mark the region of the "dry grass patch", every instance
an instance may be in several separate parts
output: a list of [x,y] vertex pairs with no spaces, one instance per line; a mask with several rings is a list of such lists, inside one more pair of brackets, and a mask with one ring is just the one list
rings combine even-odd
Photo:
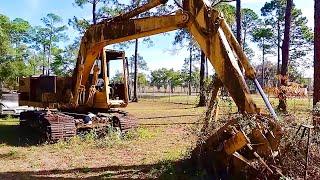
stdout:
[[[175,164],[186,157],[196,139],[196,135],[193,132],[195,124],[203,114],[205,108],[195,108],[196,104],[196,97],[191,97],[188,99],[174,96],[170,104],[166,99],[155,100],[149,99],[142,99],[137,103],[131,103],[126,110],[132,114],[139,118],[140,127],[136,130],[132,131],[120,138],[116,132],[110,134],[104,138],[98,139],[95,133],[93,132],[81,137],[74,137],[67,141],[61,141],[56,144],[30,145],[22,146],[19,142],[19,130],[17,120],[11,122],[5,121],[0,121],[0,153],[6,158],[0,158],[0,179],[34,179],[34,177],[47,178],[94,178],[98,179],[107,178],[116,178],[120,179],[129,178],[143,179],[163,177],[165,179],[177,177],[175,173]],[[232,102],[222,101],[221,106],[221,113],[225,114],[229,112],[228,108],[232,107],[233,112],[238,111]],[[306,117],[307,113],[306,111],[301,117]],[[185,103],[187,99],[189,104]]]
[[[190,139],[188,133],[188,125],[180,124],[172,124],[173,122],[178,123],[192,122],[196,120],[198,115],[202,113],[205,108],[194,108],[194,105],[175,104],[164,102],[153,102],[149,100],[143,100],[138,103],[132,103],[127,110],[132,114],[138,117],[140,123],[151,124],[161,123],[169,125],[152,126],[143,125],[134,131],[131,131],[122,137],[119,137],[117,133],[112,133],[105,137],[98,140],[94,132],[88,134],[81,137],[78,136],[66,141],[60,141],[55,144],[47,144],[28,146],[22,146],[18,144],[8,143],[7,138],[0,147],[0,153],[13,157],[10,161],[0,158],[0,164],[3,165],[0,171],[0,179],[10,179],[14,178],[29,179],[36,177],[83,178],[150,178],[155,177],[158,173],[148,173],[154,167],[162,166],[163,162],[176,161],[183,158],[183,154],[190,146]],[[13,124],[0,124],[0,128],[6,128],[10,127],[5,137],[10,134],[15,134],[12,138],[18,139],[18,121]]]

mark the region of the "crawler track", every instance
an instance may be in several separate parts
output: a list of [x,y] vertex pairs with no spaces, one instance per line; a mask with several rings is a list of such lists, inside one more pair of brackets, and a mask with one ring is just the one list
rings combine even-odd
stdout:
[[[98,114],[97,119],[93,120],[93,124],[89,125],[85,125],[80,117],[82,116],[77,114],[71,115],[60,112],[56,112],[46,111],[30,111],[24,112],[20,114],[20,126],[23,128],[27,128],[39,134],[39,139],[42,141],[56,142],[59,140],[67,139],[77,135],[78,132],[84,129],[88,130],[92,129],[104,131],[106,127],[110,126],[117,127],[123,132],[127,132],[129,130],[137,127],[137,120],[134,116],[130,115],[126,112],[118,111],[107,113]],[[83,122],[77,125],[76,122]]]
[[48,139],[52,141],[56,141],[62,139],[66,139],[72,137],[76,135],[77,131],[75,124],[75,121],[73,117],[69,116],[59,113],[46,113],[44,116],[44,122],[45,120],[48,124],[46,133],[48,133]]
[[[133,116],[127,113],[115,113],[111,115],[113,116],[113,121],[114,123],[119,122],[120,124],[120,126],[118,125],[123,133],[124,132],[125,132],[129,130],[137,127],[138,126],[137,121],[137,119]],[[114,125],[115,127],[115,124]]]
[[20,125],[24,128],[28,128],[35,132],[39,133],[39,138],[43,141],[57,141],[61,139],[66,139],[76,135],[77,131],[76,127],[75,126],[75,119],[71,116],[66,115],[61,113],[46,111],[28,111],[20,114]]

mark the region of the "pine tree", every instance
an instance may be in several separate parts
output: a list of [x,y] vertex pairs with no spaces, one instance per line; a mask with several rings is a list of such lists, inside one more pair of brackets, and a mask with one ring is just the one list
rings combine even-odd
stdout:
[[[281,82],[280,82],[282,86],[285,86],[287,82],[287,78],[286,77],[288,73],[289,54],[290,46],[291,23],[292,13],[293,4],[293,0],[287,0],[286,10],[285,15],[285,22],[284,37],[282,47],[282,55],[281,78]],[[287,111],[286,96],[285,91],[281,91],[279,94],[279,102],[278,109],[285,112]]]

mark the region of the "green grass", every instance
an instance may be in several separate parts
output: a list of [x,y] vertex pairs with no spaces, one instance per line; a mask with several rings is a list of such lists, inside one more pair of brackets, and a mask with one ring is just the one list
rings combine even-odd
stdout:
[[141,127],[134,130],[131,130],[122,135],[117,131],[112,131],[108,132],[106,136],[102,137],[98,137],[97,133],[94,131],[92,131],[81,136],[76,136],[71,138],[67,140],[61,140],[54,144],[53,145],[47,144],[48,146],[52,146],[57,150],[62,150],[71,149],[75,151],[79,154],[86,148],[95,148],[93,147],[102,148],[117,148],[122,147],[128,144],[132,141],[139,140],[150,140],[154,138],[160,133],[156,130],[152,131],[152,130],[145,128]]
[[0,119],[0,144],[16,144],[18,143],[19,131],[19,120],[15,118],[9,117],[4,118],[6,119]]
[[107,172],[103,174],[102,179],[108,179],[112,178],[113,174],[112,172]]
[[127,141],[123,138],[121,136],[118,132],[110,132],[109,134],[102,138],[98,139],[95,140],[95,146],[105,148],[110,148],[123,146],[125,145]]
[[25,158],[25,154],[18,149],[17,148],[14,148],[10,149],[2,153],[0,153],[0,159],[7,160],[16,160],[20,159]]
[[[310,97],[296,98],[290,98],[292,97],[287,98],[287,108],[288,114],[282,114],[281,112],[277,112],[277,107],[279,102],[278,98],[273,97],[269,97],[269,100],[272,106],[278,115],[280,121],[284,117],[289,114],[294,117],[298,123],[302,123],[306,124],[311,123],[312,119],[311,113],[312,109],[312,100]],[[167,104],[168,110],[172,105],[183,104],[183,106],[197,107],[198,97],[196,96],[188,96],[185,95],[181,96],[172,96],[169,103],[168,97],[158,97],[157,99],[149,100],[142,99],[142,101],[146,101],[154,103]],[[237,113],[238,109],[231,97],[223,98],[219,96],[220,101],[219,102],[219,116],[226,115],[232,113]],[[265,104],[262,98],[259,94],[253,94],[252,97],[253,100],[261,110],[262,114],[269,114],[269,110],[267,109]],[[198,111],[205,110],[205,108],[201,109],[202,108],[195,108],[194,110]],[[174,113],[178,114],[178,110]]]
[[151,139],[155,137],[157,137],[155,136],[159,133],[156,131],[152,131],[149,129],[140,127],[140,128],[137,129],[136,132],[138,136],[138,138],[143,139]]
[[0,125],[19,125],[19,119],[17,118],[15,118],[9,115],[10,116],[3,117],[5,118],[0,118]]
[[[185,104],[196,105],[198,102],[198,96],[177,95],[169,97],[169,95],[165,96],[160,96],[153,99],[148,98],[147,101],[161,102],[180,103]],[[302,97],[304,98],[290,98],[292,97],[286,99],[288,104],[289,110],[295,110],[303,109],[301,110],[307,109],[311,109],[312,105],[312,98]],[[253,94],[252,97],[258,106],[261,106],[263,109],[265,106],[263,100],[260,95],[256,94]],[[278,104],[278,99],[274,97],[269,97],[269,100],[275,109]],[[222,100],[220,96],[221,102],[221,106],[230,106],[229,101],[230,100]],[[231,98],[231,104],[232,108],[236,108],[236,107],[235,103],[234,103]],[[145,100],[147,100],[146,99],[142,99]]]
[[157,177],[161,176],[160,180],[161,179],[177,179],[175,165],[173,161],[165,160],[161,161],[156,165],[156,166],[151,169],[149,173],[151,177]]
[[179,95],[169,96],[168,94],[165,96],[160,96],[153,98],[144,99],[144,100],[158,102],[165,102],[181,104],[193,105],[197,104],[198,100],[198,96],[193,95],[191,96],[183,95]]

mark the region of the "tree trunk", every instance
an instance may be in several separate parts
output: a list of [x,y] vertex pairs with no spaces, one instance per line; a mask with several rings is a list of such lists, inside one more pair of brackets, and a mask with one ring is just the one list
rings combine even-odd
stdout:
[[189,87],[188,95],[191,95],[192,87],[191,89],[192,75],[192,48],[190,44],[190,52],[189,67],[189,78],[188,89]]
[[243,35],[244,33],[243,38],[243,43],[242,41],[243,45],[242,48],[244,52],[245,46],[247,35],[247,29],[244,29],[244,31]]
[[263,53],[262,58],[262,80],[261,84],[262,88],[264,88],[265,82],[265,67],[264,69],[265,63],[265,49],[264,38],[263,38],[262,53]]
[[[48,77],[50,74],[50,70],[51,66],[50,68],[51,60],[51,44],[49,45],[48,58],[48,66],[47,73]],[[50,40],[51,42],[51,37]]]
[[51,63],[51,59],[52,49],[51,51],[52,45],[52,41],[53,35],[54,33],[52,28],[53,24],[53,23],[52,21],[50,32],[49,42],[48,53],[48,66],[47,73],[48,77],[50,75]]
[[[2,102],[2,92],[3,86],[3,82],[4,81],[0,80],[0,99]],[[0,107],[1,108],[2,108],[1,104]]]
[[42,69],[42,75],[45,75],[45,56],[46,58],[45,51],[45,45],[43,45],[43,59],[42,66],[43,64]]
[[[2,92],[3,87],[2,86],[3,82],[4,81],[0,80],[0,102],[2,102],[2,95],[3,97]],[[0,112],[2,112],[2,109],[3,107],[0,103]]]
[[[282,76],[286,76],[287,75],[289,58],[290,39],[291,18],[291,12],[293,4],[293,0],[287,0],[287,4],[285,16],[285,26],[283,43],[282,48],[282,59],[281,74]],[[283,80],[281,84],[284,85],[285,82]]]
[[281,51],[280,43],[281,39],[280,30],[280,19],[278,16],[277,25],[277,37],[278,35],[277,40],[277,47],[278,45],[277,50],[278,50],[277,55],[278,56],[277,59],[278,57],[277,62],[277,73],[279,76],[280,72],[280,60],[281,62],[280,55],[280,49]]
[[130,68],[129,79],[130,77],[130,98],[132,101],[133,97],[133,91],[134,87],[133,89],[134,75],[134,62],[130,62],[129,64]]
[[94,0],[92,4],[93,5],[92,12],[92,16],[93,24],[96,24],[97,23],[96,16],[96,4],[97,6],[96,0]]
[[138,102],[137,90],[138,82],[138,39],[136,39],[135,44],[135,51],[134,66],[134,85],[133,90],[134,90],[133,94],[133,98],[132,101],[134,102]]
[[127,77],[126,76],[128,83],[128,95],[130,101],[131,99],[131,90],[130,83],[131,85],[130,75],[131,71],[130,73],[129,68],[128,58],[126,57],[125,59],[126,63],[125,61],[126,65]]
[[[291,13],[293,5],[293,0],[287,0],[286,10],[285,15],[285,22],[284,37],[282,47],[282,57],[281,76],[281,86],[285,86],[287,82],[287,75],[289,59],[290,38],[291,20],[292,13]],[[284,90],[279,93],[279,101],[278,110],[285,112],[287,111],[286,98],[286,91],[283,89]]]
[[314,42],[314,90],[313,103],[314,105],[318,102],[320,101],[320,2],[319,0],[315,0],[315,13],[314,17],[315,22],[314,31],[315,35]]
[[[237,40],[241,47],[242,45],[243,49],[244,47],[242,43],[242,24],[241,19],[242,21],[241,12],[241,0],[236,0],[236,25],[237,27],[236,32],[237,36]],[[240,61],[239,59],[238,62],[239,67],[243,73],[244,70]]]
[[200,97],[198,106],[203,107],[201,106],[206,106],[206,100],[205,85],[205,81],[204,83],[205,77],[204,78],[205,74],[205,65],[206,59],[205,55],[203,51],[201,51],[201,56],[200,73]]
[[241,29],[242,29],[241,22],[241,0],[237,0],[236,3],[236,14],[237,30],[236,29],[237,36],[237,40],[240,45],[242,44],[242,40]]

